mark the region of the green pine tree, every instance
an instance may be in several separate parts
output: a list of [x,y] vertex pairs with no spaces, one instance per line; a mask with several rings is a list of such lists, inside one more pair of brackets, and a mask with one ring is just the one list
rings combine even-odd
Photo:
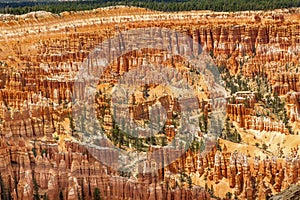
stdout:
[[94,200],[101,200],[100,189],[99,188],[95,188],[93,194],[93,196]]

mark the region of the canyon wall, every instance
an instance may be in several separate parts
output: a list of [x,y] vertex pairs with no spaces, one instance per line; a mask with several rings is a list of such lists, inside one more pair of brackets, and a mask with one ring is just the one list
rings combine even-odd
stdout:
[[[217,193],[207,192],[203,183],[207,181],[214,187],[225,182],[228,186],[224,191],[230,191],[242,199],[264,199],[269,195],[282,191],[292,184],[298,183],[299,171],[298,149],[293,147],[285,158],[271,157],[267,158],[249,157],[241,153],[227,151],[226,146],[221,146],[221,152],[208,143],[204,152],[188,151],[168,166],[152,173],[142,173],[143,167],[136,177],[120,173],[96,160],[85,146],[81,145],[76,139],[81,137],[72,128],[72,96],[82,94],[84,89],[74,91],[74,79],[82,63],[93,49],[106,39],[126,30],[148,27],[169,28],[189,35],[201,45],[203,52],[211,56],[218,67],[225,67],[230,75],[241,73],[244,78],[254,78],[262,74],[267,78],[273,93],[287,96],[287,114],[292,122],[298,123],[299,101],[299,84],[297,66],[299,65],[300,21],[299,9],[279,10],[266,12],[254,11],[231,13],[218,13],[207,11],[197,11],[174,13],[153,12],[145,9],[116,7],[75,13],[67,12],[56,15],[48,13],[33,13],[22,16],[0,15],[0,59],[1,63],[0,102],[1,131],[0,150],[0,171],[4,187],[1,186],[1,194],[10,195],[14,199],[33,199],[34,195],[47,196],[52,199],[92,199],[95,188],[99,188],[101,198],[106,199],[210,199]],[[255,92],[235,93],[234,101],[230,96],[227,106],[227,116],[240,127],[250,130],[291,134],[282,120],[257,115],[256,106],[259,102]],[[116,59],[109,69],[119,76],[130,69],[143,63],[143,54],[137,51],[129,53],[123,57]],[[132,110],[132,114],[136,120],[145,119],[144,113],[148,111],[148,105],[137,105]],[[111,113],[103,110],[104,128],[112,129]],[[169,118],[166,134],[171,139],[175,135],[174,126]],[[173,106],[176,111],[176,103],[166,97],[158,100],[166,107]],[[151,60],[159,60],[167,56],[162,52],[150,52]],[[180,174],[185,174],[193,180],[191,186],[180,178]],[[96,101],[102,106],[107,105],[106,98],[103,93]],[[114,161],[118,155],[107,151],[105,155]],[[116,78],[108,76],[102,78],[116,83]],[[203,105],[203,111],[208,112],[210,105]],[[171,66],[173,61],[167,60],[165,64]],[[209,92],[205,91],[204,97],[209,98]],[[156,161],[148,160],[150,164]]]

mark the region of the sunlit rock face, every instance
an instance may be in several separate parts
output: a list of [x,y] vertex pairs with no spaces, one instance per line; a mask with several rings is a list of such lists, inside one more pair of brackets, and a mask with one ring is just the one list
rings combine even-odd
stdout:
[[[218,150],[214,144],[206,144],[206,154],[190,150],[185,153],[178,151],[178,158],[168,166],[159,170],[145,173],[146,169],[155,168],[156,162],[150,159],[133,174],[123,174],[96,160],[87,149],[76,140],[81,137],[71,127],[72,97],[84,94],[84,86],[74,92],[74,79],[82,63],[96,46],[106,39],[123,31],[147,27],[157,27],[173,29],[188,35],[201,44],[202,50],[213,58],[216,65],[227,68],[230,75],[239,73],[245,78],[252,78],[263,74],[269,82],[273,92],[281,96],[286,95],[287,115],[294,124],[293,129],[297,133],[299,118],[299,74],[296,66],[299,65],[299,46],[300,40],[299,9],[268,11],[270,12],[255,11],[231,13],[216,13],[208,11],[197,11],[173,13],[161,13],[138,8],[118,7],[73,13],[65,12],[59,15],[43,12],[32,13],[20,16],[0,15],[0,59],[1,63],[0,80],[0,115],[1,119],[0,162],[0,170],[5,189],[1,188],[1,192],[9,193],[16,199],[33,199],[33,195],[46,195],[50,199],[59,199],[61,195],[66,199],[91,199],[96,188],[100,189],[100,196],[105,199],[210,199],[210,195],[205,187],[205,183],[209,183],[208,188],[214,187],[214,194],[224,198],[228,191],[242,199],[264,199],[269,195],[282,191],[292,184],[297,184],[299,177],[299,166],[298,149],[297,145],[285,147],[283,156],[276,158],[272,148],[262,151],[262,144],[255,150],[257,158],[249,152],[236,152],[240,146],[248,145],[247,140],[243,138],[243,144],[220,142],[222,151]],[[248,131],[260,139],[249,144],[249,151],[268,134],[284,137],[290,134],[283,121],[270,116],[258,116],[257,106],[260,102],[255,92],[243,92],[233,94],[226,108],[228,118],[233,121],[239,132]],[[143,64],[143,52],[134,51],[116,60],[109,66],[117,77]],[[135,94],[129,99],[137,104],[131,109],[131,115],[135,120],[148,119],[143,114],[149,111],[139,94]],[[152,61],[168,60],[163,64],[171,66],[172,62],[164,52],[152,51],[147,56]],[[113,120],[108,110],[100,111],[99,115],[103,116],[103,128],[110,131],[113,127]],[[157,100],[165,106],[179,110],[178,102],[166,95]],[[172,139],[177,131],[169,117],[166,122],[166,136]],[[99,94],[96,101],[100,108],[108,105],[105,94]],[[112,150],[104,154],[113,162],[118,158],[118,154]],[[188,181],[181,181],[181,174],[185,174],[191,178],[192,186],[191,190]],[[209,113],[210,105],[199,99],[205,113]],[[113,77],[104,75],[103,80],[118,81]],[[210,92],[204,91],[203,98],[207,100]],[[106,141],[98,140],[99,144],[109,146]],[[174,110],[168,110],[167,116],[171,117]],[[152,90],[156,85],[149,85]],[[174,75],[173,79],[181,79]],[[183,68],[175,67],[185,72]],[[75,124],[75,130],[80,126]],[[178,65],[185,62],[178,61]]]

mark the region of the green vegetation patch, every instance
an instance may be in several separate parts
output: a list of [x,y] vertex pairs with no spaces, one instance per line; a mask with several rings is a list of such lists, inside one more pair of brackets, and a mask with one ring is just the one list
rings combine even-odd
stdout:
[[152,1],[148,0],[144,1],[133,0],[129,1],[116,1],[118,0],[110,1],[105,0],[91,1],[74,1],[70,2],[66,1],[62,2],[54,1],[15,1],[5,2],[0,0],[0,13],[11,14],[24,14],[30,12],[42,10],[54,13],[60,13],[66,11],[73,11],[88,10],[97,8],[102,7],[122,5],[142,7],[154,10],[174,12],[178,11],[201,10],[224,11],[234,11],[257,10],[270,10],[274,9],[283,8],[300,7],[300,0],[255,0],[251,1],[243,0],[216,0],[212,1],[206,0],[193,0],[189,1],[177,0],[163,0],[165,1],[158,0]]

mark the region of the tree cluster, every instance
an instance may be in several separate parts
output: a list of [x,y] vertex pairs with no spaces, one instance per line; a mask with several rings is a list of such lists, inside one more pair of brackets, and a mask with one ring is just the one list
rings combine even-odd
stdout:
[[152,1],[148,0],[123,0],[119,1],[115,0],[111,1],[105,0],[82,1],[84,0],[66,2],[54,1],[40,1],[22,1],[6,2],[0,3],[0,13],[11,14],[22,14],[34,11],[43,10],[55,13],[59,13],[65,11],[72,11],[87,10],[94,9],[99,7],[114,6],[119,5],[136,6],[160,11],[164,11],[175,12],[179,11],[200,10],[227,11],[261,10],[270,10],[274,9],[283,8],[299,7],[300,3],[299,0],[254,0],[250,1],[244,0],[217,0],[213,1],[203,0],[156,0]]
[[223,139],[228,140],[232,142],[239,143],[242,141],[241,135],[238,132],[236,128],[234,128],[234,125],[230,122],[229,118],[226,118],[225,127],[222,132],[221,137]]

